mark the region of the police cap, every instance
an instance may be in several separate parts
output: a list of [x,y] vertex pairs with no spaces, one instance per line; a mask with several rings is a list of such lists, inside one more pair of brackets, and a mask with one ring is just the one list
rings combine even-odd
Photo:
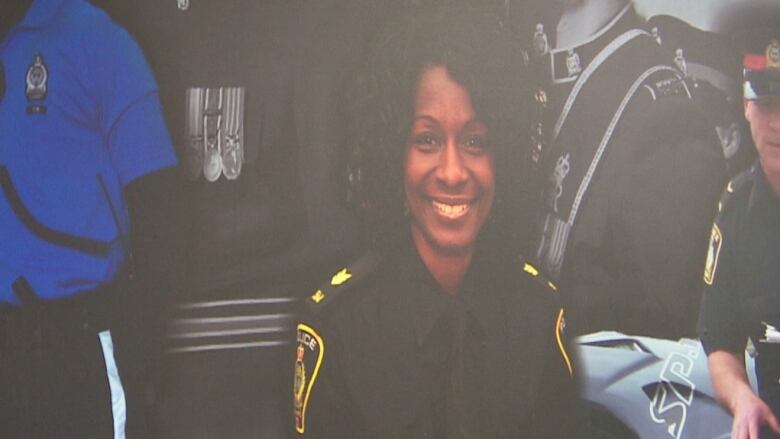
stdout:
[[749,32],[743,44],[743,59],[744,77],[743,90],[745,99],[756,100],[780,97],[780,28],[764,28]]
[[730,34],[737,50],[742,54],[743,82],[743,97],[748,100],[756,100],[774,98],[780,98],[780,3],[775,0],[768,1],[759,0],[748,2],[739,2],[722,11],[721,29]]

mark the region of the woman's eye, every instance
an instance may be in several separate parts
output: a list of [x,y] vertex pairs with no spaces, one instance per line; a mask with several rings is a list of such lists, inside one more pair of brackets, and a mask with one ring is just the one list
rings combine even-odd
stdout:
[[486,143],[484,137],[478,135],[474,135],[466,138],[465,145],[467,148],[478,149],[483,149],[486,147]]
[[423,133],[415,135],[414,140],[414,144],[418,145],[424,149],[429,149],[434,148],[437,144],[437,139],[433,134],[429,133]]

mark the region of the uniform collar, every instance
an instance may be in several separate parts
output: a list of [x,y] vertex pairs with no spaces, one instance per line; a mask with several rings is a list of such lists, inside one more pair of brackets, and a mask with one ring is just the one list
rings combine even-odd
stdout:
[[418,345],[423,345],[439,322],[453,316],[456,307],[462,307],[466,314],[473,316],[484,327],[486,323],[484,319],[495,318],[495,309],[489,306],[488,294],[492,294],[493,289],[479,284],[480,281],[491,278],[491,276],[482,276],[484,265],[488,264],[483,253],[476,249],[472,262],[464,277],[462,288],[457,297],[452,297],[439,286],[419,256],[414,246],[409,238],[410,243],[404,251],[400,253],[399,263],[400,271],[400,278],[404,280],[402,284],[404,300],[408,307]]
[[622,34],[632,29],[643,27],[632,4],[628,3],[625,8],[620,11],[611,22],[588,39],[573,46],[552,48],[544,57],[544,68],[548,71],[544,72],[554,84],[564,84],[574,82],[579,75],[580,71],[569,72],[567,64],[571,57],[576,56],[577,64],[580,69],[586,68],[600,52]]
[[71,0],[34,0],[27,13],[19,25],[32,28],[39,27],[43,27],[51,23],[56,17],[64,5]]

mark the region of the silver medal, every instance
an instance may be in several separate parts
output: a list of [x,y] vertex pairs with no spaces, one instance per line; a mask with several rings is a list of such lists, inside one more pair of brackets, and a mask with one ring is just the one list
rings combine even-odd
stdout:
[[213,182],[219,178],[222,171],[221,154],[221,144],[222,140],[221,136],[222,114],[222,89],[213,89],[207,88],[205,92],[205,105],[203,117],[204,135],[204,155],[203,172],[204,176],[208,181]]
[[243,126],[245,89],[242,87],[226,87],[224,90],[223,117],[221,158],[222,172],[228,180],[236,180],[240,174],[244,158]]
[[196,181],[202,173],[204,160],[204,142],[203,117],[205,89],[201,88],[191,88],[186,90],[186,111],[185,128],[187,144],[183,156],[184,167],[189,178]]

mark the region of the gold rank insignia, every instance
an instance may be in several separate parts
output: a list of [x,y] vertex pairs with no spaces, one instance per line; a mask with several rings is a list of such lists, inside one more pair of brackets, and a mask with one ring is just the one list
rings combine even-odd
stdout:
[[538,270],[535,267],[528,263],[525,263],[523,269],[524,271],[534,277],[538,276],[539,274]]
[[317,332],[308,325],[302,323],[297,326],[297,346],[294,372],[295,372],[293,389],[294,405],[294,418],[296,431],[300,434],[305,434],[305,414],[311,391],[323,361],[324,353],[324,342]]
[[325,295],[322,291],[318,289],[311,297],[311,298],[314,302],[319,304],[321,301],[325,299]]
[[331,282],[331,286],[338,286],[343,284],[352,278],[352,274],[345,268],[333,275]]
[[714,224],[711,232],[711,236],[709,245],[704,274],[704,280],[707,285],[712,285],[715,277],[715,272],[717,267],[719,254],[722,243],[722,234],[717,224]]

